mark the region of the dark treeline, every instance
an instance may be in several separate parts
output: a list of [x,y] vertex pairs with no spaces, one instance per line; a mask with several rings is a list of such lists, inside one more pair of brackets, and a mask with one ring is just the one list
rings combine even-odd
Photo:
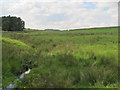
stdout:
[[2,30],[7,31],[22,31],[24,29],[25,23],[20,17],[10,16],[11,15],[7,16],[3,16],[2,19]]

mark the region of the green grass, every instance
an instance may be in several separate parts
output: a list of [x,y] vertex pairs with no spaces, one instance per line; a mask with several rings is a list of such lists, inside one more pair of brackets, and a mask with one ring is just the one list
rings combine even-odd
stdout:
[[2,41],[2,49],[3,53],[2,51],[3,59],[3,63],[2,61],[3,67],[3,87],[9,85],[11,81],[12,81],[20,74],[23,69],[23,63],[24,61],[20,58],[24,57],[30,53],[28,52],[30,49],[29,45],[26,44],[18,40],[11,39],[9,38],[4,38],[3,36]]
[[17,87],[22,88],[38,87],[45,88],[49,87],[56,88],[60,87],[67,88],[113,88],[117,87],[118,83],[118,32],[118,28],[98,28],[98,29],[67,31],[42,31],[26,30],[23,32],[7,32],[3,33],[3,78],[3,84],[4,88],[6,86],[15,78],[21,73],[25,71],[25,67],[33,68],[32,69],[32,71],[17,83]]
[[2,42],[9,46],[15,46],[16,48],[25,49],[25,48],[29,48],[30,47],[26,44],[18,40],[16,40],[8,38],[2,38]]

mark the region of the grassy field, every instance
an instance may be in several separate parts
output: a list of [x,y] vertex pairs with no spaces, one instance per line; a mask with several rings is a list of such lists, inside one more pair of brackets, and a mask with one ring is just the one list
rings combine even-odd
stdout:
[[58,88],[60,87],[67,88],[110,88],[117,87],[118,83],[118,42],[118,28],[100,28],[96,29],[81,30],[63,31],[40,31],[26,30],[22,32],[5,32],[4,31],[2,40],[3,58],[3,87],[7,86],[14,80],[23,72],[28,68],[32,68],[31,72],[18,82],[17,83],[17,87],[20,88],[30,88],[34,87],[49,88]]

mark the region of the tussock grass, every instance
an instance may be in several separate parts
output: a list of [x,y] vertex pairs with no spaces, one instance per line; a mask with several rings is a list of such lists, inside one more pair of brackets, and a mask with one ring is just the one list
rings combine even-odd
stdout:
[[[3,83],[4,87],[6,85],[17,76],[26,69],[26,67],[32,68],[32,70],[30,74],[26,75],[23,79],[18,82],[17,83],[17,87],[22,88],[30,88],[34,87],[49,88],[49,87],[54,88],[104,88],[113,88],[117,87],[118,83],[118,32],[117,28],[104,28],[102,29],[81,30],[71,31],[33,31],[17,32],[13,32],[3,33],[3,38],[12,38],[9,40],[3,40],[3,63],[7,65],[8,66],[3,66],[3,73],[4,79]],[[25,49],[25,48],[29,48],[30,49]],[[13,46],[15,45],[16,47]]]

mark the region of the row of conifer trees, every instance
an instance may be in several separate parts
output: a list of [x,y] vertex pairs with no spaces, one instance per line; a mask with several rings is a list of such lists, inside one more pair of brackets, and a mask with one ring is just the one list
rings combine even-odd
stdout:
[[22,31],[24,29],[25,23],[20,17],[12,16],[8,15],[10,16],[3,16],[2,19],[2,30],[7,31]]

